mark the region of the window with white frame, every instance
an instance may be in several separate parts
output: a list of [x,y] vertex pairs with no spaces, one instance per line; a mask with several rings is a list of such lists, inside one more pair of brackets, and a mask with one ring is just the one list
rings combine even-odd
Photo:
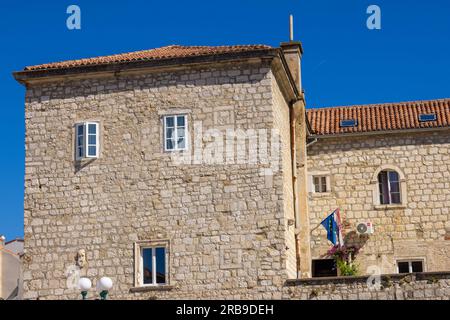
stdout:
[[137,250],[138,261],[137,262],[137,286],[149,286],[168,285],[168,246],[162,243],[156,244],[147,243],[145,244],[139,244]]
[[328,190],[327,176],[313,176],[313,183],[314,193],[324,193],[328,192],[329,188]]
[[164,117],[164,150],[168,151],[187,150],[188,146],[187,123],[187,115],[168,115]]
[[86,158],[98,158],[99,152],[99,123],[95,122],[83,122],[75,125],[76,135],[76,159],[79,160]]
[[424,262],[425,261],[417,259],[419,260],[407,260],[397,261],[397,265],[398,273],[408,273],[423,272],[424,270]]
[[383,170],[378,175],[379,192],[380,200],[380,204],[401,204],[400,180],[399,175],[396,171],[390,170]]

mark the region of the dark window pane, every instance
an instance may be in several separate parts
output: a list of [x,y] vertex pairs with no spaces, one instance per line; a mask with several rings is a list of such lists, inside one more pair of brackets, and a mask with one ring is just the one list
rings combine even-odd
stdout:
[[88,133],[91,134],[96,134],[96,124],[89,124],[88,127],[89,127],[88,129]]
[[83,136],[79,136],[78,139],[78,146],[83,146],[83,142],[84,142]]
[[153,283],[152,278],[152,249],[148,248],[150,249],[144,249],[142,250],[143,268],[143,284],[151,284]]
[[96,135],[89,135],[88,138],[88,144],[95,145],[96,143]]
[[337,276],[337,271],[336,264],[334,259],[322,259],[318,260],[313,260],[312,263],[312,276],[315,277],[330,277]]
[[398,262],[398,267],[399,273],[409,273],[409,263],[407,262]]
[[415,272],[423,272],[423,262],[421,261],[414,261],[410,264],[412,264],[412,271]]
[[395,182],[399,181],[399,177],[397,172],[393,171],[389,171],[389,179],[391,182]]
[[313,185],[314,183],[315,192],[320,192],[319,179],[318,177],[314,177],[314,181]]
[[89,146],[88,149],[88,155],[91,156],[95,156],[96,154],[96,146]]
[[391,203],[394,204],[400,204],[401,202],[400,197],[400,193],[391,193]]
[[380,203],[383,204],[388,204],[390,203],[389,198],[389,189],[388,185],[387,172],[385,171],[383,171],[379,173],[378,177],[380,196]]
[[178,116],[177,119],[177,126],[180,127],[184,127],[185,125],[185,117],[183,116]]
[[174,117],[166,117],[166,127],[174,127]]
[[166,150],[173,150],[174,148],[174,140],[170,139],[167,139],[166,142]]
[[77,127],[78,131],[78,135],[83,135],[84,130],[84,126],[82,125],[80,125]]
[[169,139],[174,138],[174,132],[175,132],[173,128],[167,128],[166,131],[166,138]]
[[77,152],[78,156],[79,157],[81,157],[79,158],[83,157],[83,148],[81,147],[79,148],[78,149],[78,154]]
[[326,188],[327,190],[326,186],[327,188],[326,181],[326,177],[322,177],[321,180],[321,192],[325,192],[327,191]]
[[400,192],[399,183],[400,182],[391,182],[390,185],[391,192],[397,193]]
[[156,248],[156,254],[155,252],[156,258],[156,282],[160,284],[162,284],[166,282],[166,272],[165,265],[166,267],[165,258],[165,248]]

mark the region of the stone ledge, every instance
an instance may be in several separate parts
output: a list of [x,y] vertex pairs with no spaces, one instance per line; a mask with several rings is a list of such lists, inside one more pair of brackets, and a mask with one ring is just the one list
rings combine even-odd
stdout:
[[407,205],[405,204],[389,204],[385,205],[374,205],[374,209],[377,210],[389,210],[402,209],[406,209],[407,207]]
[[142,292],[157,291],[168,291],[174,289],[175,287],[171,285],[161,285],[159,286],[149,286],[133,287],[129,289],[130,293]]
[[[285,282],[285,286],[310,285],[342,284],[356,283],[361,282],[366,282],[370,275],[364,276],[350,276],[328,277],[315,278],[299,279],[290,279]],[[450,271],[445,271],[441,272],[431,272],[415,273],[393,274],[385,274],[381,275],[381,280],[399,280],[403,279],[408,276],[414,280],[429,280],[450,279]]]

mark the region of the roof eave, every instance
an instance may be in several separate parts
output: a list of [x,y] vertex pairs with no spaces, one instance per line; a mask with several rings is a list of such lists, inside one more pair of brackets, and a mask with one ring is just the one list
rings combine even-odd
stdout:
[[385,130],[372,131],[356,132],[345,133],[323,134],[311,134],[311,138],[323,139],[332,138],[337,138],[354,137],[359,136],[380,135],[384,135],[404,133],[417,133],[421,132],[440,131],[450,130],[450,126],[444,126],[442,127],[416,128],[407,129]]

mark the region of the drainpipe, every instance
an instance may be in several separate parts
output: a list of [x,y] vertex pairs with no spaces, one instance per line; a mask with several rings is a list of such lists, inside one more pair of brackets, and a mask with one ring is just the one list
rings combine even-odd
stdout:
[[299,278],[300,273],[300,265],[298,262],[300,255],[300,250],[298,242],[298,238],[299,222],[300,218],[299,215],[298,192],[297,178],[296,151],[295,126],[295,120],[296,120],[294,107],[294,103],[291,103],[289,110],[290,122],[290,136],[291,158],[292,181],[293,195],[293,204],[295,225],[295,229],[294,233],[295,237],[296,264],[296,270],[297,278]]

